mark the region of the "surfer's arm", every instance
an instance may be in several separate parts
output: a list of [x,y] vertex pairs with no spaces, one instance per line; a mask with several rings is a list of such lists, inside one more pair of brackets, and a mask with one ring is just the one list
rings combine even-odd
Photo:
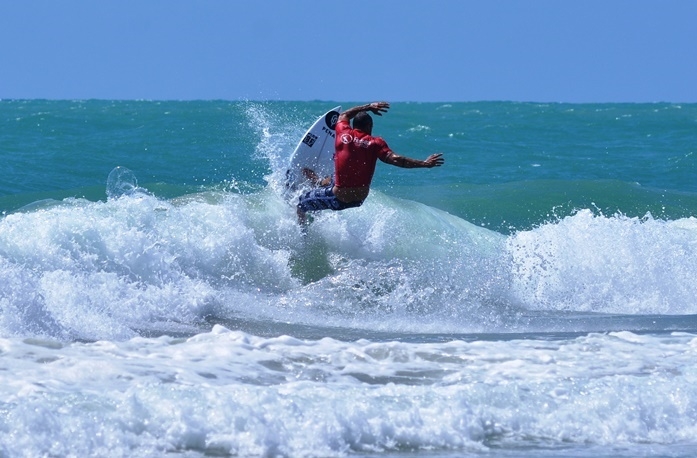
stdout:
[[331,176],[327,177],[321,178],[312,170],[307,168],[303,168],[302,171],[303,175],[315,186],[328,186],[331,181]]
[[370,111],[378,116],[382,116],[382,113],[387,111],[390,107],[389,102],[373,102],[369,104],[362,105],[353,107],[348,109],[340,114],[339,121],[349,121],[355,117],[359,113],[365,111]]
[[443,165],[444,161],[442,157],[442,153],[436,153],[431,155],[425,160],[419,160],[399,155],[393,152],[389,152],[385,158],[381,158],[382,161],[388,164],[404,168],[428,168],[437,167]]

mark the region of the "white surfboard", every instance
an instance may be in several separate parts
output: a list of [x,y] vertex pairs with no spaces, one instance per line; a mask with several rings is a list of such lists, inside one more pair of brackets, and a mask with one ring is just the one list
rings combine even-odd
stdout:
[[310,171],[320,178],[332,175],[334,171],[335,128],[342,106],[337,106],[318,118],[306,132],[295,149],[291,157],[289,167],[286,173],[286,186],[289,191],[294,191],[311,183],[308,177]]

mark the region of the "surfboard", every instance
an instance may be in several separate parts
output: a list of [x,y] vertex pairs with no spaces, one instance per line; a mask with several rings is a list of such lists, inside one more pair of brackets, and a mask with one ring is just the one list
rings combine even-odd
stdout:
[[290,159],[289,166],[286,173],[286,188],[290,191],[295,191],[303,187],[312,185],[309,179],[313,172],[319,179],[333,174],[334,168],[335,128],[342,106],[337,106],[320,116],[306,132],[297,145]]

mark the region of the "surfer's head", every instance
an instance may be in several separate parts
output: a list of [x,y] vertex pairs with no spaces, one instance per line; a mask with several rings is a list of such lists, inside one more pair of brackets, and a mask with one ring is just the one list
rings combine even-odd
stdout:
[[371,116],[365,111],[360,111],[353,119],[353,128],[364,132],[368,134],[372,134],[373,121]]

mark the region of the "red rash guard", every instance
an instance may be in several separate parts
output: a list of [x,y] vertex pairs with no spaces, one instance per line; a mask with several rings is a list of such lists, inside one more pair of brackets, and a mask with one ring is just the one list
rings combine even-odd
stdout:
[[348,121],[339,121],[336,126],[335,153],[334,157],[335,165],[335,185],[340,188],[342,187],[349,188],[370,186],[375,169],[377,159],[385,160],[391,151],[385,141],[379,137],[374,137],[358,130],[352,129]]

